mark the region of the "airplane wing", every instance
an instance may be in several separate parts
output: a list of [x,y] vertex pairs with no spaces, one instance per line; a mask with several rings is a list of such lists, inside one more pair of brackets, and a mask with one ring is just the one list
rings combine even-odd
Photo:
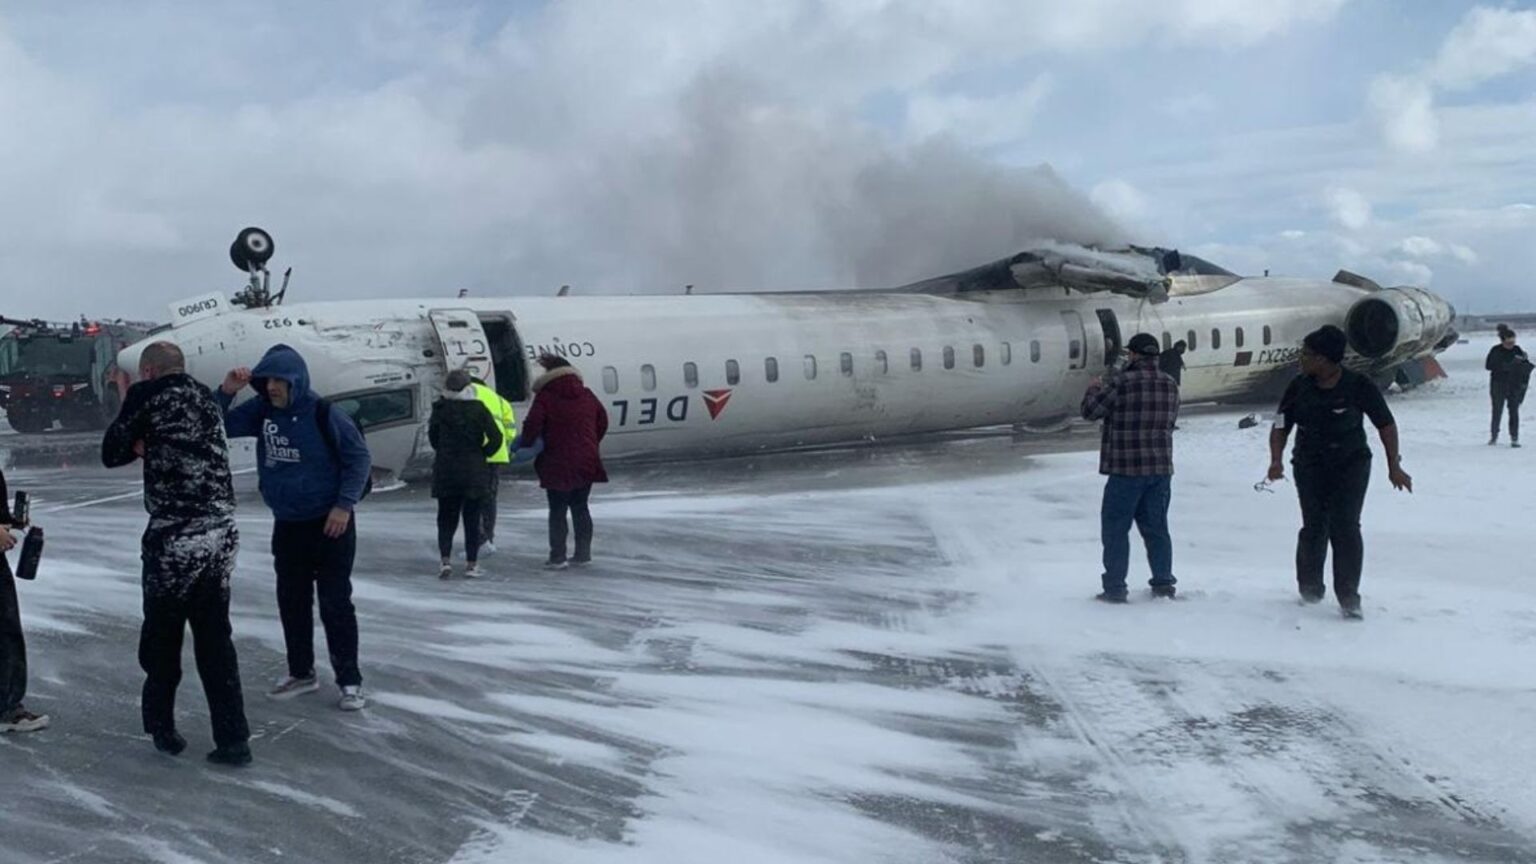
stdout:
[[920,293],[958,293],[1020,289],[1060,288],[1085,293],[1118,293],[1159,303],[1167,300],[1170,293],[1179,293],[1180,282],[1200,282],[1200,292],[1211,290],[1212,276],[1220,287],[1238,280],[1238,276],[1196,257],[1161,248],[1130,246],[1108,250],[1063,244],[1046,244],[975,268],[906,285],[893,290]]

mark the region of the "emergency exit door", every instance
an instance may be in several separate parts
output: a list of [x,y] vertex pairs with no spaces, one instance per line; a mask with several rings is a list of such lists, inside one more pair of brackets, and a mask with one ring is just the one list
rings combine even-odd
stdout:
[[493,388],[496,386],[494,365],[489,341],[479,318],[474,311],[466,309],[438,309],[429,311],[429,318],[439,343],[446,371],[463,369]]
[[1113,310],[1105,309],[1097,309],[1096,314],[1100,324],[1104,342],[1104,366],[1108,367],[1113,365],[1120,354],[1123,345],[1121,333],[1117,318]]
[[1064,311],[1061,313],[1067,337],[1069,369],[1074,370],[1084,369],[1087,365],[1086,332],[1082,317],[1076,311]]

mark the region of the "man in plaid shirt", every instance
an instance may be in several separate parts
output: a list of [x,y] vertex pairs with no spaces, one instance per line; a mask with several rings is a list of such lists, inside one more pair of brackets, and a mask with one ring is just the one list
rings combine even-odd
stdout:
[[1155,337],[1140,332],[1126,344],[1131,358],[1125,369],[1111,373],[1106,383],[1096,379],[1086,392],[1080,410],[1085,419],[1102,421],[1100,473],[1108,476],[1101,509],[1101,535],[1103,550],[1102,592],[1095,599],[1111,603],[1127,603],[1127,573],[1129,565],[1129,532],[1133,521],[1142,535],[1152,573],[1150,582],[1154,597],[1174,597],[1176,580],[1172,572],[1172,545],[1167,522],[1173,470],[1172,433],[1179,409],[1178,384],[1158,367],[1159,344]]

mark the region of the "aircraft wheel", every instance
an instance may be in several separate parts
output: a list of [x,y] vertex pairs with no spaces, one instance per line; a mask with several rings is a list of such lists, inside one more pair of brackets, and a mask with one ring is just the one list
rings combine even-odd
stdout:
[[274,255],[275,243],[268,233],[258,227],[247,227],[241,231],[230,247],[230,259],[236,268],[247,273],[252,265],[259,266],[263,265]]

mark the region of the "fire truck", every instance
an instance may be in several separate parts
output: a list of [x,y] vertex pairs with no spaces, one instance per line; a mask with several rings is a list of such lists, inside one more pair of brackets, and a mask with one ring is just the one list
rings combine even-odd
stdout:
[[13,328],[0,336],[0,407],[13,430],[27,435],[50,431],[57,422],[65,431],[103,430],[115,416],[131,378],[115,364],[118,351],[145,336],[154,325],[136,322],[82,320],[66,324],[0,317],[0,329],[7,325]]

